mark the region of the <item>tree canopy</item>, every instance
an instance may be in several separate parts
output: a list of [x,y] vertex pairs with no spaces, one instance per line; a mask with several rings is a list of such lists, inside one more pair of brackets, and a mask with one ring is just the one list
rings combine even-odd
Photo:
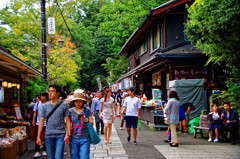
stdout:
[[[152,7],[156,7],[168,0],[151,0],[147,1],[139,0],[58,0],[58,6],[55,1],[47,1],[46,14],[46,18],[50,17],[54,17],[56,22],[56,35],[61,35],[64,40],[65,44],[63,48],[58,48],[56,44],[56,39],[50,39],[50,56],[48,56],[48,76],[49,83],[57,83],[63,86],[71,85],[71,88],[76,89],[76,87],[93,90],[98,88],[96,78],[101,76],[102,85],[107,84],[106,79],[111,78],[112,83],[122,75],[124,71],[127,71],[127,58],[118,56],[119,51],[133,31],[134,31]],[[41,35],[40,0],[11,0],[9,4],[4,8],[0,10],[0,24],[4,24],[9,26],[10,30],[5,29],[3,26],[0,26],[0,34],[1,32],[0,43],[1,46],[11,50],[16,55],[41,71]],[[70,30],[69,31],[60,13],[60,9],[62,13]],[[70,42],[72,47],[67,47]]]
[[229,69],[228,72],[231,78],[227,83],[228,90],[223,92],[220,97],[226,98],[233,103],[239,105],[240,99],[240,44],[239,46],[240,40],[240,1],[238,0],[197,0],[188,8],[188,21],[186,24],[186,29],[185,31],[189,36],[190,41],[200,49],[209,57],[209,62],[215,62],[224,61]]

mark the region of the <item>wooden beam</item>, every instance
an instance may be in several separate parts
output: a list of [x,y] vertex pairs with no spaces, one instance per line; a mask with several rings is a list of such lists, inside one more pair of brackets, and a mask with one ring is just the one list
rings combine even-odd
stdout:
[[3,61],[0,61],[0,64],[8,65],[12,66],[21,67],[22,65],[15,64]]

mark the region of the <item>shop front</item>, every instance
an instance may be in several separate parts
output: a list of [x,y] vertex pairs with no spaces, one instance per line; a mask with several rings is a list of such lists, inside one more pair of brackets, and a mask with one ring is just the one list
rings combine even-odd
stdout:
[[27,85],[29,79],[34,81],[34,77],[38,76],[43,77],[42,73],[37,70],[37,69],[32,67],[27,63],[17,57],[10,52],[12,51],[0,47],[0,139],[1,137],[0,144],[0,158],[12,158],[18,158],[18,155],[24,153],[27,148],[27,135],[30,131],[30,123],[23,120],[24,116],[23,97],[23,91]]

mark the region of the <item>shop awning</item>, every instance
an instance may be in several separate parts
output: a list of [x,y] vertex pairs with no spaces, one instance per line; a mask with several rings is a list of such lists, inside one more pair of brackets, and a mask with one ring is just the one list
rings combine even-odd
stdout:
[[157,57],[153,57],[153,58],[147,60],[143,63],[134,68],[127,73],[122,75],[123,76],[120,76],[118,80],[115,82],[118,82],[128,77],[129,77],[138,72],[138,70],[144,67],[152,66],[154,63],[155,65],[154,61],[157,60]]
[[11,51],[0,47],[0,66],[8,69],[15,72],[26,72],[31,76],[39,75],[43,77],[43,74],[35,68],[31,66],[30,65],[11,53]]

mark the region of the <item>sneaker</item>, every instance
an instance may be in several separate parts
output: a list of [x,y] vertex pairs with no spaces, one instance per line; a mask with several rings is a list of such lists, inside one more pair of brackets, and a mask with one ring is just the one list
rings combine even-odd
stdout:
[[132,143],[135,145],[137,145],[137,142],[135,141]]
[[42,151],[42,156],[46,156],[47,155],[46,151]]
[[209,137],[208,142],[212,142],[212,138],[210,138]]
[[33,157],[36,158],[42,157],[40,156],[42,155],[38,152],[36,152]]
[[123,127],[120,127],[120,130],[123,130]]
[[127,137],[127,141],[130,142],[130,137]]
[[215,142],[219,142],[219,139],[217,138],[213,141]]

